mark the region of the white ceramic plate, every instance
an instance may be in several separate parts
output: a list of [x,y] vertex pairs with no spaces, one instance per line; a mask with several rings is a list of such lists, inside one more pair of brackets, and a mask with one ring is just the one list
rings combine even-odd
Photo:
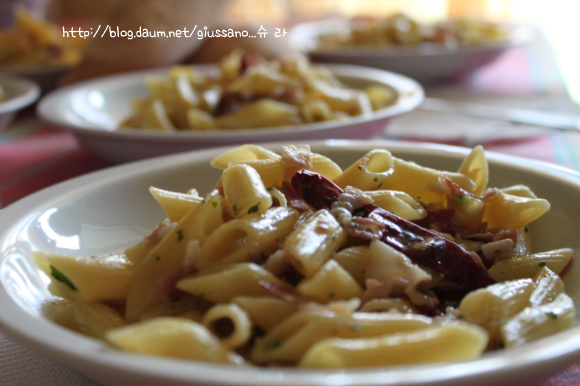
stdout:
[[[396,90],[398,97],[394,104],[371,114],[353,117],[342,120],[283,127],[242,130],[228,130],[209,132],[182,131],[173,133],[163,133],[145,130],[115,130],[119,122],[130,115],[130,102],[148,94],[145,84],[145,78],[152,76],[165,76],[167,69],[128,74],[102,78],[57,90],[43,98],[39,104],[38,113],[43,119],[60,126],[70,129],[87,148],[113,162],[122,162],[194,149],[233,144],[305,139],[326,139],[335,138],[362,139],[371,138],[383,132],[389,121],[396,116],[412,110],[420,104],[424,97],[423,89],[416,81],[400,75],[375,69],[341,65],[330,66],[330,70],[349,86],[359,88],[369,84],[385,84]],[[215,66],[196,66],[203,71],[215,70]]]
[[308,53],[314,62],[341,63],[365,66],[383,69],[406,75],[423,83],[429,83],[444,80],[451,77],[462,75],[488,64],[495,60],[511,47],[522,44],[530,40],[532,33],[530,29],[523,27],[511,28],[510,33],[510,38],[505,42],[474,47],[451,49],[435,44],[422,46],[420,49],[403,47],[399,48],[343,47],[338,50],[334,49],[322,49],[317,47],[319,36],[345,32],[350,29],[348,20],[342,19],[330,19],[303,23],[294,27],[289,34],[293,46],[299,50]]
[[[270,368],[240,368],[128,354],[116,351],[100,342],[69,331],[50,322],[41,315],[41,304],[50,298],[47,288],[47,279],[34,264],[30,254],[35,250],[85,256],[121,250],[140,240],[164,215],[147,192],[150,184],[167,189],[184,190],[196,185],[202,194],[210,190],[220,173],[208,166],[209,161],[224,149],[208,149],[200,151],[162,157],[119,166],[67,181],[32,195],[0,211],[0,324],[5,331],[24,343],[108,385],[146,386],[171,385],[288,386],[307,385],[492,386],[535,385],[580,359],[580,327],[578,320],[571,330],[523,347],[484,355],[481,359],[458,363],[342,371],[306,371]],[[552,202],[552,210],[531,227],[535,250],[570,247],[575,249],[575,262],[565,277],[566,290],[580,310],[580,237],[580,175],[565,169],[535,161],[496,154],[488,154],[491,175],[490,186],[501,187],[520,183],[528,185],[536,194]],[[344,167],[375,147],[384,147],[392,151],[394,155],[436,168],[456,170],[469,149],[437,145],[396,143],[381,141],[327,141],[311,143],[313,150],[329,156]],[[280,143],[268,147],[279,151]]]
[[0,130],[6,127],[14,118],[18,111],[30,105],[36,101],[40,94],[40,87],[34,82],[25,78],[15,77],[0,76],[0,86],[3,90],[4,96],[4,100],[0,102]]

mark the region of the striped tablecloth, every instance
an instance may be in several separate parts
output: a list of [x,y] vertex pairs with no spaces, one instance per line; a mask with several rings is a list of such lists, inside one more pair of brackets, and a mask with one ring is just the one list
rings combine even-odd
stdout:
[[[580,133],[549,130],[504,122],[422,111],[416,111],[394,121],[385,132],[385,138],[413,141],[426,141],[469,146],[480,144],[487,150],[541,160],[580,171]],[[32,112],[24,113],[10,128],[0,133],[0,204],[5,206],[40,189],[70,178],[107,167],[107,163],[79,146],[72,133],[41,123]],[[496,62],[466,78],[449,85],[427,87],[427,95],[515,107],[579,113],[580,108],[569,100],[557,65],[544,41],[540,39],[529,46],[512,49]],[[0,385],[98,385],[79,373],[25,347],[5,336],[0,332]],[[541,386],[580,386],[580,358],[577,364],[541,383]]]

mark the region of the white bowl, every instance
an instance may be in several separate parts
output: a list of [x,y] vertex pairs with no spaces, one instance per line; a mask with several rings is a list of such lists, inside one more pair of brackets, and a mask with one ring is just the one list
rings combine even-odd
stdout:
[[[507,386],[536,384],[580,360],[580,327],[578,320],[572,329],[549,338],[517,348],[486,354],[482,358],[465,362],[341,371],[308,371],[279,368],[236,368],[218,365],[128,354],[117,351],[98,341],[85,337],[53,324],[42,316],[41,303],[50,298],[47,288],[47,279],[34,264],[31,254],[36,250],[74,255],[92,255],[118,251],[140,240],[164,215],[147,192],[150,184],[166,189],[185,190],[194,185],[203,193],[210,190],[220,173],[209,167],[209,161],[224,149],[208,149],[199,151],[151,159],[115,167],[70,180],[34,194],[1,210],[0,237],[0,324],[5,332],[27,345],[85,373],[92,378],[108,385],[242,385],[246,386],[307,385],[490,386]],[[559,167],[536,161],[489,153],[491,179],[490,186],[501,187],[520,183],[528,185],[535,193],[551,202],[552,210],[530,228],[537,250],[565,247],[574,248],[574,259],[580,258],[580,174]],[[372,148],[383,147],[392,151],[394,155],[436,168],[456,170],[469,149],[448,146],[380,141],[327,141],[311,143],[313,150],[331,157],[344,167]],[[580,310],[580,264],[576,261],[564,278],[566,290]],[[278,151],[280,144],[267,146]]]
[[0,75],[0,85],[4,93],[4,100],[0,102],[0,130],[4,129],[15,117],[18,111],[34,103],[40,95],[40,89],[36,83],[28,79],[17,77],[11,77]]
[[[57,90],[42,99],[38,107],[38,114],[47,121],[69,129],[75,134],[79,141],[92,151],[113,162],[123,162],[194,149],[234,144],[303,139],[328,139],[332,138],[361,139],[371,138],[383,132],[388,122],[394,117],[412,110],[420,104],[424,97],[423,89],[416,81],[400,75],[376,69],[341,65],[328,66],[337,77],[351,87],[362,87],[369,84],[384,84],[394,89],[398,95],[396,102],[391,106],[366,115],[357,116],[338,121],[332,121],[283,127],[241,130],[227,130],[211,132],[181,131],[173,133],[162,133],[149,130],[115,130],[121,120],[130,115],[130,102],[148,94],[145,82],[146,78],[152,76],[165,76],[167,69],[141,72],[102,78]],[[215,66],[196,66],[203,71],[215,70]]]
[[320,36],[344,32],[350,29],[348,20],[342,19],[327,19],[303,23],[293,27],[289,34],[291,43],[295,48],[308,54],[313,62],[340,63],[358,65],[378,68],[406,75],[423,83],[437,82],[468,73],[492,62],[498,58],[508,49],[514,46],[523,44],[531,39],[532,33],[530,29],[522,26],[511,28],[509,38],[505,41],[487,45],[449,49],[437,44],[426,45],[419,48],[400,47],[396,48],[387,47],[383,48],[371,47],[342,47],[338,49],[325,49],[318,47],[318,40]]

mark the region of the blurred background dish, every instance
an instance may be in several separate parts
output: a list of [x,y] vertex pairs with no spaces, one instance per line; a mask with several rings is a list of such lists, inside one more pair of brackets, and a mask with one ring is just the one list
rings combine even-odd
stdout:
[[[504,28],[478,20],[463,19],[455,21],[446,21],[450,27],[429,27],[427,32],[420,32],[422,25],[401,14],[382,19],[330,19],[307,22],[295,26],[289,34],[293,46],[309,55],[314,62],[346,63],[374,67],[399,73],[427,83],[459,77],[491,63],[515,45],[523,44],[531,39],[532,30],[525,27]],[[448,37],[442,36],[446,28]]]
[[[111,349],[101,342],[58,326],[43,315],[43,305],[54,298],[47,289],[48,281],[34,261],[33,254],[38,251],[76,256],[93,256],[120,251],[141,239],[165,215],[148,192],[151,185],[174,191],[188,191],[193,181],[201,194],[211,191],[219,172],[209,166],[210,159],[223,152],[223,148],[162,157],[124,165],[74,179],[34,194],[2,210],[0,229],[0,301],[3,307],[0,317],[0,324],[21,341],[107,385],[197,385],[210,384],[248,386],[328,385],[333,384],[350,385],[392,385],[436,386],[459,385],[484,386],[532,385],[547,378],[577,360],[580,349],[578,345],[580,326],[576,325],[569,330],[522,346],[485,354],[481,358],[454,363],[427,364],[419,366],[401,366],[395,368],[299,371],[283,367],[255,368],[230,366],[122,353]],[[578,259],[580,218],[571,208],[575,206],[580,195],[580,185],[577,173],[544,163],[489,152],[486,156],[490,166],[490,186],[505,187],[517,182],[529,186],[537,195],[550,201],[553,209],[529,228],[536,250],[547,250],[566,246],[574,248],[574,256]],[[446,170],[456,170],[470,149],[429,144],[378,141],[323,141],[310,143],[313,151],[329,157],[344,168],[371,149],[382,148],[390,150],[394,156],[423,165]],[[566,292],[574,299],[576,307],[580,306],[580,265],[573,263],[564,278]],[[266,145],[270,150],[279,151],[281,143]]]
[[27,79],[16,77],[7,77],[0,75],[0,130],[4,129],[15,117],[17,112],[31,105],[36,101],[40,94],[40,89],[38,85],[32,81]]
[[[268,128],[200,131],[179,131],[169,132],[145,130],[118,130],[119,124],[130,116],[132,102],[148,95],[146,80],[153,76],[166,77],[168,69],[146,71],[101,78],[69,86],[52,92],[42,99],[37,110],[40,117],[49,123],[71,130],[79,141],[93,152],[112,162],[123,162],[175,152],[214,146],[283,140],[299,140],[337,138],[358,139],[371,138],[381,133],[392,118],[411,111],[421,103],[424,97],[423,89],[416,81],[401,75],[377,69],[345,65],[333,65],[327,67],[341,82],[350,87],[360,89],[370,85],[383,85],[393,90],[396,98],[389,106],[367,114],[349,117],[339,120]],[[202,71],[217,71],[216,66],[209,65],[195,67]]]
[[0,22],[0,74],[4,74],[29,78],[36,82],[44,93],[57,87],[61,77],[75,65],[81,58],[87,40],[65,36],[57,24],[44,18],[44,7],[48,1],[45,0],[31,0],[27,1],[0,1],[0,14],[2,18]]

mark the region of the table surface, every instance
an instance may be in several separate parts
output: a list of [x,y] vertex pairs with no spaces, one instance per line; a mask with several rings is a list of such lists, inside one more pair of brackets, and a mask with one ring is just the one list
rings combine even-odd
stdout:
[[[494,120],[417,110],[395,120],[386,129],[382,137],[390,139],[440,143],[467,146],[481,144],[487,150],[545,161],[580,171],[580,132],[560,131]],[[563,79],[559,75],[558,66],[545,40],[539,35],[532,44],[512,49],[495,62],[469,76],[444,85],[426,86],[426,95],[510,107],[580,114],[580,107],[569,99]],[[0,134],[0,205],[4,207],[36,191],[65,180],[110,166],[104,160],[82,148],[70,132],[40,122],[31,109],[20,114],[19,118]],[[0,331],[0,385],[99,385],[83,375],[21,345]],[[580,385],[580,357],[579,362],[537,386],[565,386]]]

